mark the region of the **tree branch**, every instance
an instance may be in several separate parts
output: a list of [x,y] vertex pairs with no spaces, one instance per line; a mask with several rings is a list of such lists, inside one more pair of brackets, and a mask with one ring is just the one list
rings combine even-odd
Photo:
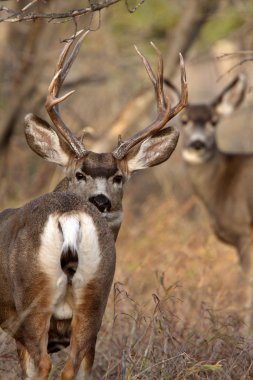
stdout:
[[40,13],[33,12],[27,13],[25,11],[27,8],[18,12],[9,8],[5,6],[0,6],[0,12],[3,11],[9,14],[7,17],[0,18],[0,22],[10,22],[29,21],[39,19],[47,19],[51,21],[55,19],[71,19],[74,17],[81,16],[85,14],[96,12],[122,1],[123,0],[106,0],[102,3],[90,3],[90,6],[85,8],[70,10],[67,12]]
[[[50,21],[58,19],[63,20],[69,20],[76,17],[102,10],[102,9],[107,8],[123,0],[104,0],[104,2],[100,3],[89,1],[90,6],[85,8],[77,9],[73,9],[66,12],[54,12],[50,13],[32,12],[27,12],[28,9],[33,5],[39,1],[37,0],[33,0],[25,6],[19,11],[14,10],[5,6],[0,6],[0,12],[4,12],[8,15],[0,18],[0,22],[12,22],[29,21],[33,21],[39,19],[47,19],[50,23]],[[129,12],[132,13],[136,11],[144,2],[146,0],[140,0],[138,4],[134,8],[130,9],[128,5],[128,1],[125,0],[125,3]]]
[[140,0],[135,7],[131,8],[129,7],[128,0],[125,0],[125,2],[127,9],[129,13],[133,13],[146,1],[144,0]]

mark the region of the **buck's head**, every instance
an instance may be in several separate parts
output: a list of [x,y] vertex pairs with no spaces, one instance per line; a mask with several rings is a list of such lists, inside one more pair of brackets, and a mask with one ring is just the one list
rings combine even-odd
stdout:
[[137,50],[143,61],[155,89],[157,101],[158,113],[156,120],[147,127],[126,140],[119,142],[118,147],[111,153],[97,153],[87,150],[83,142],[75,137],[66,126],[60,116],[58,104],[73,92],[58,98],[59,91],[68,71],[76,56],[86,32],[81,37],[75,46],[71,54],[66,58],[74,40],[69,41],[65,46],[60,56],[56,69],[56,73],[49,87],[46,105],[47,111],[55,127],[52,127],[45,121],[33,114],[27,115],[25,119],[26,128],[25,132],[28,144],[41,157],[63,167],[66,175],[63,181],[56,187],[56,191],[71,191],[78,194],[87,201],[92,202],[106,218],[116,238],[122,221],[122,204],[123,188],[125,183],[135,171],[158,165],[168,159],[176,146],[179,134],[177,130],[172,127],[165,127],[169,120],[177,114],[187,103],[187,86],[183,61],[181,57],[181,79],[182,93],[180,101],[177,106],[171,109],[168,101],[163,92],[163,66],[161,54],[155,47],[159,57],[158,75],[155,75],[145,57]]
[[222,118],[226,116],[231,115],[243,100],[246,92],[246,78],[242,73],[234,79],[210,104],[189,104],[181,114],[180,118],[182,126],[183,136],[183,149],[182,154],[185,161],[191,164],[197,164],[205,162],[212,158],[217,151],[216,132],[216,127]]

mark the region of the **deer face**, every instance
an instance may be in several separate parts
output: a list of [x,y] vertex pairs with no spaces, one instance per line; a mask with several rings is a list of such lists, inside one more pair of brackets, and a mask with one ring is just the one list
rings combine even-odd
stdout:
[[104,213],[118,210],[121,202],[123,189],[123,183],[125,179],[122,172],[117,164],[117,160],[109,153],[96,154],[90,151],[84,158],[75,160],[72,164],[66,171],[67,177],[69,181],[69,189],[74,191],[81,196],[92,203],[98,208],[100,212]]
[[89,152],[84,158],[76,159],[69,165],[65,169],[67,185],[68,190],[76,193],[82,197],[86,201],[94,204],[107,220],[112,230],[118,230],[122,220],[122,208],[123,186],[126,181],[126,176],[118,163],[111,153],[100,153]]
[[86,151],[82,158],[77,158],[66,142],[58,136],[58,135],[48,123],[35,115],[30,114],[25,117],[26,126],[25,133],[28,144],[38,155],[47,160],[63,167],[66,176],[57,186],[55,191],[70,191],[80,195],[85,201],[93,203],[106,219],[116,238],[122,221],[122,206],[123,188],[125,183],[131,176],[134,172],[160,164],[168,159],[176,146],[179,135],[178,131],[172,127],[168,127],[143,140],[137,145],[133,147],[120,159],[115,158],[113,153],[97,153],[90,151]]
[[212,107],[205,105],[189,105],[185,110],[182,115],[180,119],[183,126],[183,136],[184,142],[182,154],[185,161],[198,164],[199,163],[205,162],[211,158],[214,155],[217,148],[216,144],[215,131],[215,126],[217,125],[219,118],[217,114],[213,111]]
[[[25,119],[25,132],[27,141],[32,150],[45,159],[63,167],[66,175],[63,181],[56,187],[55,191],[70,191],[79,195],[86,201],[95,205],[108,222],[116,239],[122,220],[122,207],[123,185],[133,172],[160,164],[168,159],[176,146],[179,134],[173,127],[165,127],[170,119],[171,119],[184,108],[187,103],[188,95],[186,77],[183,59],[180,54],[181,84],[181,94],[180,101],[172,109],[163,91],[163,62],[161,54],[157,47],[153,44],[158,56],[158,73],[154,72],[146,58],[136,49],[144,64],[155,90],[158,114],[156,119],[145,128],[124,141],[120,140],[117,148],[112,153],[96,153],[87,150],[84,145],[70,130],[65,124],[60,115],[59,104],[69,96],[73,91],[59,98],[60,89],[79,50],[82,42],[88,32],[79,31],[77,35],[67,41],[61,53],[55,70],[55,74],[49,86],[47,98],[45,106],[53,124],[53,128],[45,121],[33,114],[28,114]],[[79,33],[81,36],[75,44],[75,39]],[[70,47],[74,48],[70,54]]]
[[222,117],[230,115],[240,105],[244,98],[246,91],[246,81],[244,75],[239,75],[209,104],[202,104],[188,105],[183,112],[180,119],[183,127],[183,149],[182,154],[185,161],[191,164],[201,164],[213,158],[218,150],[216,139],[216,127],[221,119]]

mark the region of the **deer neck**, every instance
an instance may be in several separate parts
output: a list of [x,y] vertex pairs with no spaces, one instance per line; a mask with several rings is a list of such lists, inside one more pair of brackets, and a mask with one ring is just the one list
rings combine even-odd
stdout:
[[195,191],[198,196],[204,203],[211,213],[216,206],[217,202],[217,198],[221,192],[221,188],[223,183],[226,176],[227,166],[227,162],[228,156],[225,154],[217,150],[213,156],[207,161],[203,163],[195,165],[195,164],[186,163],[188,173],[193,187]]

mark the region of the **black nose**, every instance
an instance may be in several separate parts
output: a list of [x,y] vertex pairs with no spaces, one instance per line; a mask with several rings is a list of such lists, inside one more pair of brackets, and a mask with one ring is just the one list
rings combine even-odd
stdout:
[[206,146],[204,142],[200,140],[195,140],[191,142],[190,147],[196,150],[200,150],[205,148]]
[[105,195],[101,194],[98,195],[94,196],[93,196],[89,198],[89,201],[97,207],[100,212],[110,211],[111,207],[111,202]]

